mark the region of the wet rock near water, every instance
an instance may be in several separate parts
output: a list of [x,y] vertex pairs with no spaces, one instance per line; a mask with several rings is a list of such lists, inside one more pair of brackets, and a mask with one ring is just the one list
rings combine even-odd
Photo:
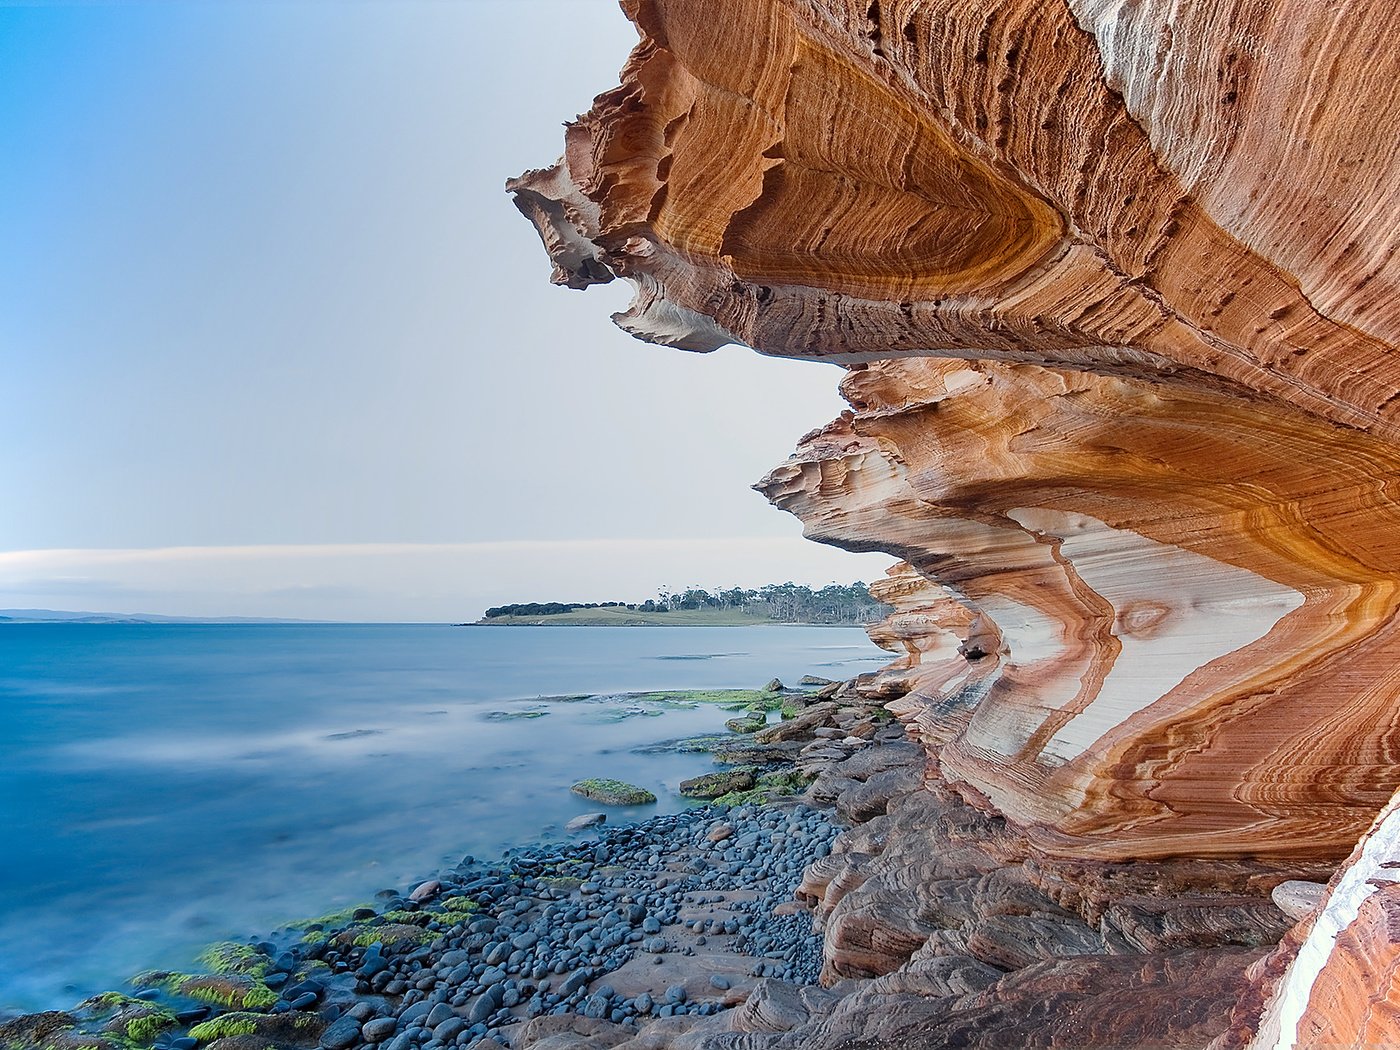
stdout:
[[679,793],[686,797],[702,799],[715,799],[731,792],[744,791],[754,787],[756,780],[754,769],[735,769],[703,775],[699,777],[681,781],[679,785]]
[[[200,960],[208,974],[148,973],[136,978],[136,994],[104,996],[69,1015],[34,1015],[18,1043],[48,1050],[131,1050],[133,1045],[168,1050],[245,1050],[386,1047],[390,1050],[444,1050],[448,1047],[520,1045],[523,1021],[563,1046],[572,1021],[589,1022],[592,1040],[613,1029],[631,1039],[642,1028],[661,1034],[744,1003],[757,989],[765,1003],[779,996],[768,983],[802,988],[822,972],[821,944],[806,908],[793,901],[808,864],[827,855],[838,829],[831,814],[804,804],[797,798],[810,782],[847,782],[831,770],[861,748],[903,737],[861,698],[813,704],[810,694],[781,693],[781,721],[761,722],[765,741],[740,732],[714,738],[734,754],[746,751],[758,762],[688,780],[682,791],[719,799],[720,804],[613,829],[602,812],[576,817],[567,830],[596,834],[595,839],[513,850],[496,866],[470,859],[418,882],[377,893],[375,904],[303,924],[266,941],[217,945]],[[582,781],[572,790],[610,805],[654,802],[651,793],[620,781]]]
[[607,818],[605,813],[594,812],[580,815],[569,820],[565,826],[565,830],[571,832],[578,831],[605,823]]
[[589,799],[610,805],[629,806],[653,804],[657,801],[655,795],[649,790],[614,779],[597,778],[576,782],[570,790]]
[[[114,996],[115,1016],[158,1015],[160,1023],[139,1030],[145,1045],[167,1049],[266,1050],[270,1048],[428,1050],[471,1046],[490,1035],[509,1047],[521,1022],[567,1017],[618,1026],[631,1034],[655,1019],[710,1016],[741,1001],[766,976],[803,984],[814,982],[821,969],[820,943],[805,912],[783,913],[811,857],[825,855],[838,830],[828,814],[795,802],[783,807],[700,808],[618,828],[600,828],[596,840],[535,846],[511,852],[497,865],[469,859],[424,881],[380,895],[380,909],[362,908],[270,941],[228,946],[208,958],[231,972],[213,975],[147,974],[141,979],[153,1001]],[[92,1033],[98,1011],[35,1016],[11,1028],[27,1047],[126,1050],[128,1042]]]
[[[32,1015],[0,1028],[44,1050],[130,1050],[133,1045],[168,1050],[836,1050],[1021,1045],[1139,1046],[1170,1015],[1169,1045],[1203,1047],[1219,1030],[1249,971],[1288,924],[1267,891],[1280,880],[1263,867],[1223,863],[1088,866],[1029,861],[1024,840],[1001,819],[970,806],[925,766],[925,753],[849,682],[841,701],[811,704],[779,724],[787,764],[722,771],[700,781],[753,784],[707,806],[630,825],[579,828],[593,837],[516,849],[490,865],[470,857],[432,877],[378,894],[376,904],[310,923],[266,941],[218,946],[204,957],[218,975],[146,974],[136,995],[100,997],[66,1014]],[[1307,883],[1284,884],[1278,895],[1315,896]]]

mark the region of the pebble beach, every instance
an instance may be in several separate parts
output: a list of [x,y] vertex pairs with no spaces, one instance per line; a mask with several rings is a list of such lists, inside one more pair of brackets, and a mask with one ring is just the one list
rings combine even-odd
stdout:
[[729,793],[718,803],[614,826],[602,812],[578,820],[571,838],[515,848],[490,861],[471,856],[402,885],[383,889],[362,906],[283,927],[264,937],[215,944],[200,958],[202,972],[145,971],[120,990],[91,998],[71,1010],[22,1015],[0,1024],[0,1047],[42,1050],[196,1050],[351,1050],[441,1050],[448,1047],[589,1046],[589,1023],[624,1032],[674,1028],[762,998],[772,1006],[796,995],[820,996],[821,938],[796,895],[807,865],[829,853],[843,823],[819,790],[798,792],[854,752],[903,739],[902,728],[878,718],[874,708],[832,699],[839,687],[833,682],[815,690],[787,690],[786,716],[756,733],[732,732],[726,746],[709,742],[733,772],[735,754],[757,764],[738,775],[777,789]]

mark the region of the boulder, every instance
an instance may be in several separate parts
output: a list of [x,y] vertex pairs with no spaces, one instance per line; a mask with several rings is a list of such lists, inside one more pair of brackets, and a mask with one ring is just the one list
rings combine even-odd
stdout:
[[656,803],[656,796],[646,789],[618,780],[603,778],[595,778],[581,781],[572,785],[570,790],[577,794],[608,805],[631,806]]
[[682,781],[679,786],[680,794],[686,797],[702,799],[713,799],[732,792],[749,790],[755,783],[755,775],[751,769],[739,768],[731,770],[712,773]]
[[567,831],[576,831],[601,824],[607,821],[606,814],[599,812],[580,814],[568,821],[565,826]]

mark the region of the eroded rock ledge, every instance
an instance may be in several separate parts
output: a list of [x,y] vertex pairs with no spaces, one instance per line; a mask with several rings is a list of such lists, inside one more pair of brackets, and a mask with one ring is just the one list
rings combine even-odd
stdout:
[[[1203,872],[1240,863],[1282,878],[1313,877],[1343,861],[1400,782],[1400,626],[1400,352],[1400,215],[1400,50],[1386,46],[1394,7],[1376,0],[1122,4],[1105,0],[624,0],[642,36],[617,86],[567,129],[564,158],[509,184],[555,262],[555,281],[577,288],[623,276],[638,292],[617,323],[640,338],[697,351],[740,342],[764,353],[845,364],[850,413],[810,437],[759,486],[817,540],[902,559],[878,591],[899,610],[874,635],[900,656],[877,684],[925,748],[933,779],[966,805],[1012,826],[1028,857],[1091,894],[1097,864]],[[1342,907],[1346,927],[1323,944],[1299,932],[1256,966],[1228,1037],[1302,1045],[1323,1029],[1400,1042],[1387,996],[1396,913],[1388,890]],[[1282,972],[1312,974],[1286,996],[1260,1014]],[[1325,993],[1360,982],[1372,991],[1332,995],[1328,1025],[1314,1024]]]

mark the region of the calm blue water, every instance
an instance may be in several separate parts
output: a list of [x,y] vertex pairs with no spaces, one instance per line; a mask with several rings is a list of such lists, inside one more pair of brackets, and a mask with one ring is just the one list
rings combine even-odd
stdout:
[[[578,778],[608,775],[647,786],[658,795],[658,805],[612,813],[613,822],[682,808],[677,782],[713,768],[705,755],[638,755],[631,749],[660,740],[719,730],[728,714],[711,706],[641,717],[620,699],[565,703],[541,697],[657,689],[759,687],[774,675],[791,683],[805,673],[844,679],[887,660],[858,629],[789,627],[698,628],[452,627],[408,625],[0,625],[0,1007],[35,1009],[67,1006],[146,967],[187,967],[201,946],[223,937],[265,933],[282,923],[363,901],[471,853],[488,857],[511,845],[558,835],[568,818],[598,807],[567,791]],[[530,720],[501,719],[499,712],[546,711]]]

